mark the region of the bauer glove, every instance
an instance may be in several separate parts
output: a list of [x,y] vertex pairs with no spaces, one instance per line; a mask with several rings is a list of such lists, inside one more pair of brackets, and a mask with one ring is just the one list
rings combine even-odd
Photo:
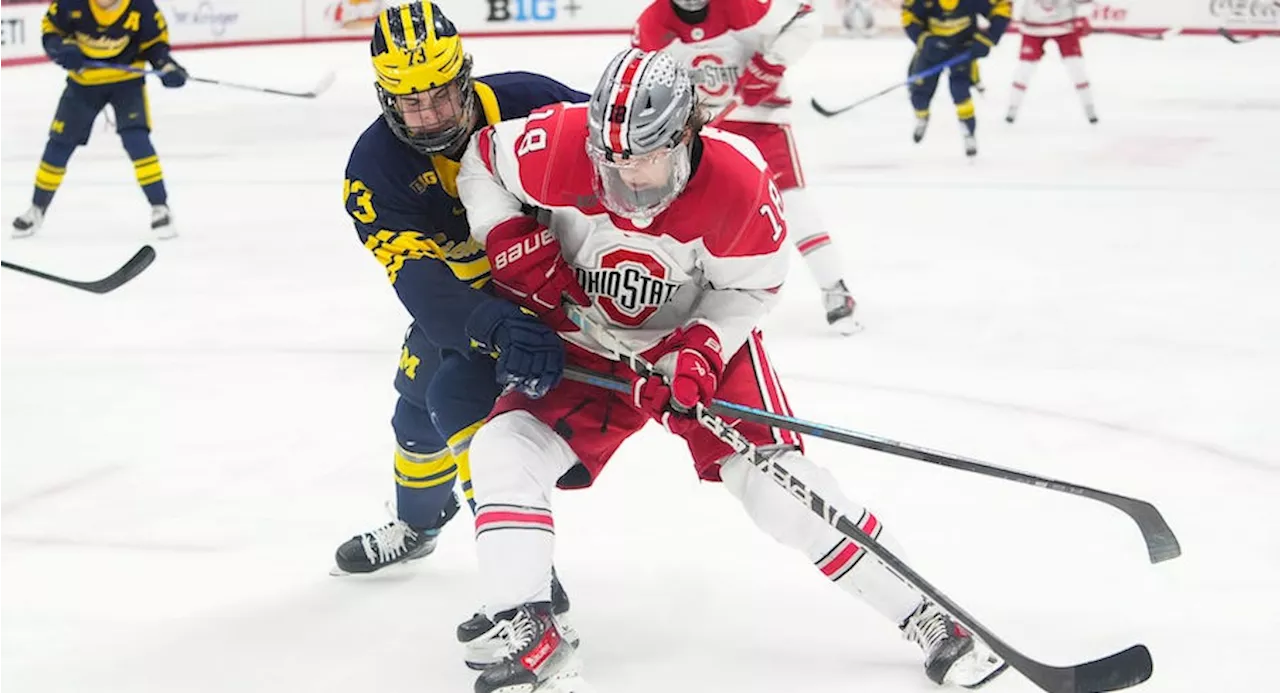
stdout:
[[579,305],[590,305],[590,299],[577,280],[574,271],[562,256],[560,243],[546,226],[529,217],[514,217],[498,225],[491,231],[486,240],[486,252],[491,264],[491,273],[497,294],[531,310],[559,333],[579,330],[568,318],[562,306],[565,298]]

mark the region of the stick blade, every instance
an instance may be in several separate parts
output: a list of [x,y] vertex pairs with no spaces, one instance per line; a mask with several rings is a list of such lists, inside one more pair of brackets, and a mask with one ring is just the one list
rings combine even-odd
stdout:
[[1006,659],[1014,669],[1018,671],[1047,693],[1102,693],[1126,689],[1147,681],[1152,675],[1153,665],[1149,649],[1139,644],[1122,651],[1100,659],[1068,667],[1055,667],[1040,663],[1011,651]]
[[811,98],[810,103],[813,109],[825,117],[831,117],[837,115],[841,112],[841,109],[832,110],[822,106],[816,99]]
[[157,256],[153,246],[146,245],[141,248],[123,265],[109,276],[101,280],[94,282],[83,283],[80,288],[99,294],[107,293],[116,289],[133,279],[150,266]]
[[336,76],[334,72],[330,71],[323,76],[314,89],[307,93],[308,98],[314,98],[328,90],[330,86],[334,83]]
[[1075,676],[1075,693],[1100,693],[1125,689],[1147,681],[1153,673],[1153,663],[1149,650],[1143,645],[1135,645],[1123,651],[1102,659],[1080,665],[1074,668]]
[[1157,508],[1148,502],[1126,497],[1122,503],[1118,503],[1117,507],[1130,516],[1139,527],[1147,547],[1150,562],[1154,564],[1173,559],[1181,555],[1180,545],[1175,535]]

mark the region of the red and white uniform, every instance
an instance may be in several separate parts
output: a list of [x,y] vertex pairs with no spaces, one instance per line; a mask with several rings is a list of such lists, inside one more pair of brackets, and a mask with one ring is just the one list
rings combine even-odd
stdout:
[[[594,301],[587,313],[596,321],[626,330],[620,334],[629,348],[642,353],[688,322],[701,322],[716,332],[725,355],[735,353],[774,302],[788,270],[788,253],[781,251],[786,231],[775,188],[757,151],[742,138],[709,128],[702,132],[702,153],[693,176],[678,198],[643,229],[607,210],[596,200],[593,185],[594,169],[584,147],[587,135],[587,105],[556,105],[524,118],[502,122],[482,132],[463,160],[459,186],[474,237],[484,244],[491,229],[513,218],[523,217],[522,203],[551,211],[551,228],[580,283]],[[604,354],[590,339],[577,332],[563,335],[567,341],[586,350]],[[720,201],[728,199],[741,202],[728,208]]]
[[[678,59],[690,72],[696,96],[713,117],[735,101],[736,89],[753,59],[761,59],[782,69],[781,80],[773,97],[756,106],[738,105],[715,127],[747,137],[761,152],[783,197],[794,243],[798,247],[821,289],[835,287],[843,278],[842,263],[817,205],[803,190],[806,182],[791,128],[791,102],[784,69],[796,63],[822,35],[822,19],[809,3],[801,0],[712,0],[707,7],[705,20],[695,24],[684,23],[668,0],[656,0],[643,11],[634,28],[631,45],[647,51],[664,50]],[[846,329],[856,325],[851,319]]]
[[[549,210],[546,224],[590,299],[589,315],[651,361],[663,338],[691,323],[713,329],[726,360],[714,397],[779,413],[790,411],[756,326],[772,305],[787,271],[786,226],[778,208],[777,191],[758,152],[742,137],[704,129],[689,181],[675,201],[643,227],[612,214],[598,203],[593,186],[595,169],[585,151],[588,129],[586,105],[555,105],[522,119],[499,123],[477,133],[463,159],[457,185],[474,234],[481,242],[525,220],[522,204]],[[622,442],[650,420],[631,396],[565,380],[539,400],[514,391],[500,398],[490,419],[473,438],[470,455],[476,503],[476,542],[486,607],[493,613],[549,597],[555,527],[551,505],[552,488],[590,486]],[[686,441],[699,478],[723,482],[757,524],[777,540],[804,553],[825,578],[868,600],[890,620],[900,624],[920,604],[920,596],[802,505],[707,430],[686,418],[670,428]],[[883,542],[892,542],[877,518],[843,495],[831,474],[803,456],[796,434],[740,421],[735,428],[759,446],[776,445],[799,482],[852,510],[862,528]],[[635,376],[582,333],[566,332],[569,364],[625,377]]]
[[1021,5],[1020,30],[1023,35],[1021,54],[1023,60],[1037,60],[1042,57],[1045,39],[1051,38],[1055,40],[1063,57],[1081,56],[1080,39],[1088,30],[1087,19],[1079,15],[1078,8],[1081,3],[1077,0],[1025,0]]

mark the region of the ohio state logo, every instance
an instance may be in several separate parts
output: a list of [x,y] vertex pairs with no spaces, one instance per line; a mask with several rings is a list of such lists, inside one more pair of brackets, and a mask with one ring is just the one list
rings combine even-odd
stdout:
[[740,70],[735,66],[726,66],[721,58],[714,54],[703,54],[695,57],[691,63],[690,79],[701,92],[711,97],[719,97],[727,95],[738,80]]
[[626,249],[617,249],[604,255],[599,269],[575,268],[578,282],[614,323],[630,327],[639,327],[674,296],[682,284],[668,281],[669,268],[652,255]]

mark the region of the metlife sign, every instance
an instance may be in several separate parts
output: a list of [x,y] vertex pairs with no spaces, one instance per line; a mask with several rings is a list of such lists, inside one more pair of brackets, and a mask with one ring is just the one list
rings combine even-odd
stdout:
[[563,15],[570,19],[575,18],[584,7],[576,0],[485,0],[488,6],[487,22],[552,22]]

